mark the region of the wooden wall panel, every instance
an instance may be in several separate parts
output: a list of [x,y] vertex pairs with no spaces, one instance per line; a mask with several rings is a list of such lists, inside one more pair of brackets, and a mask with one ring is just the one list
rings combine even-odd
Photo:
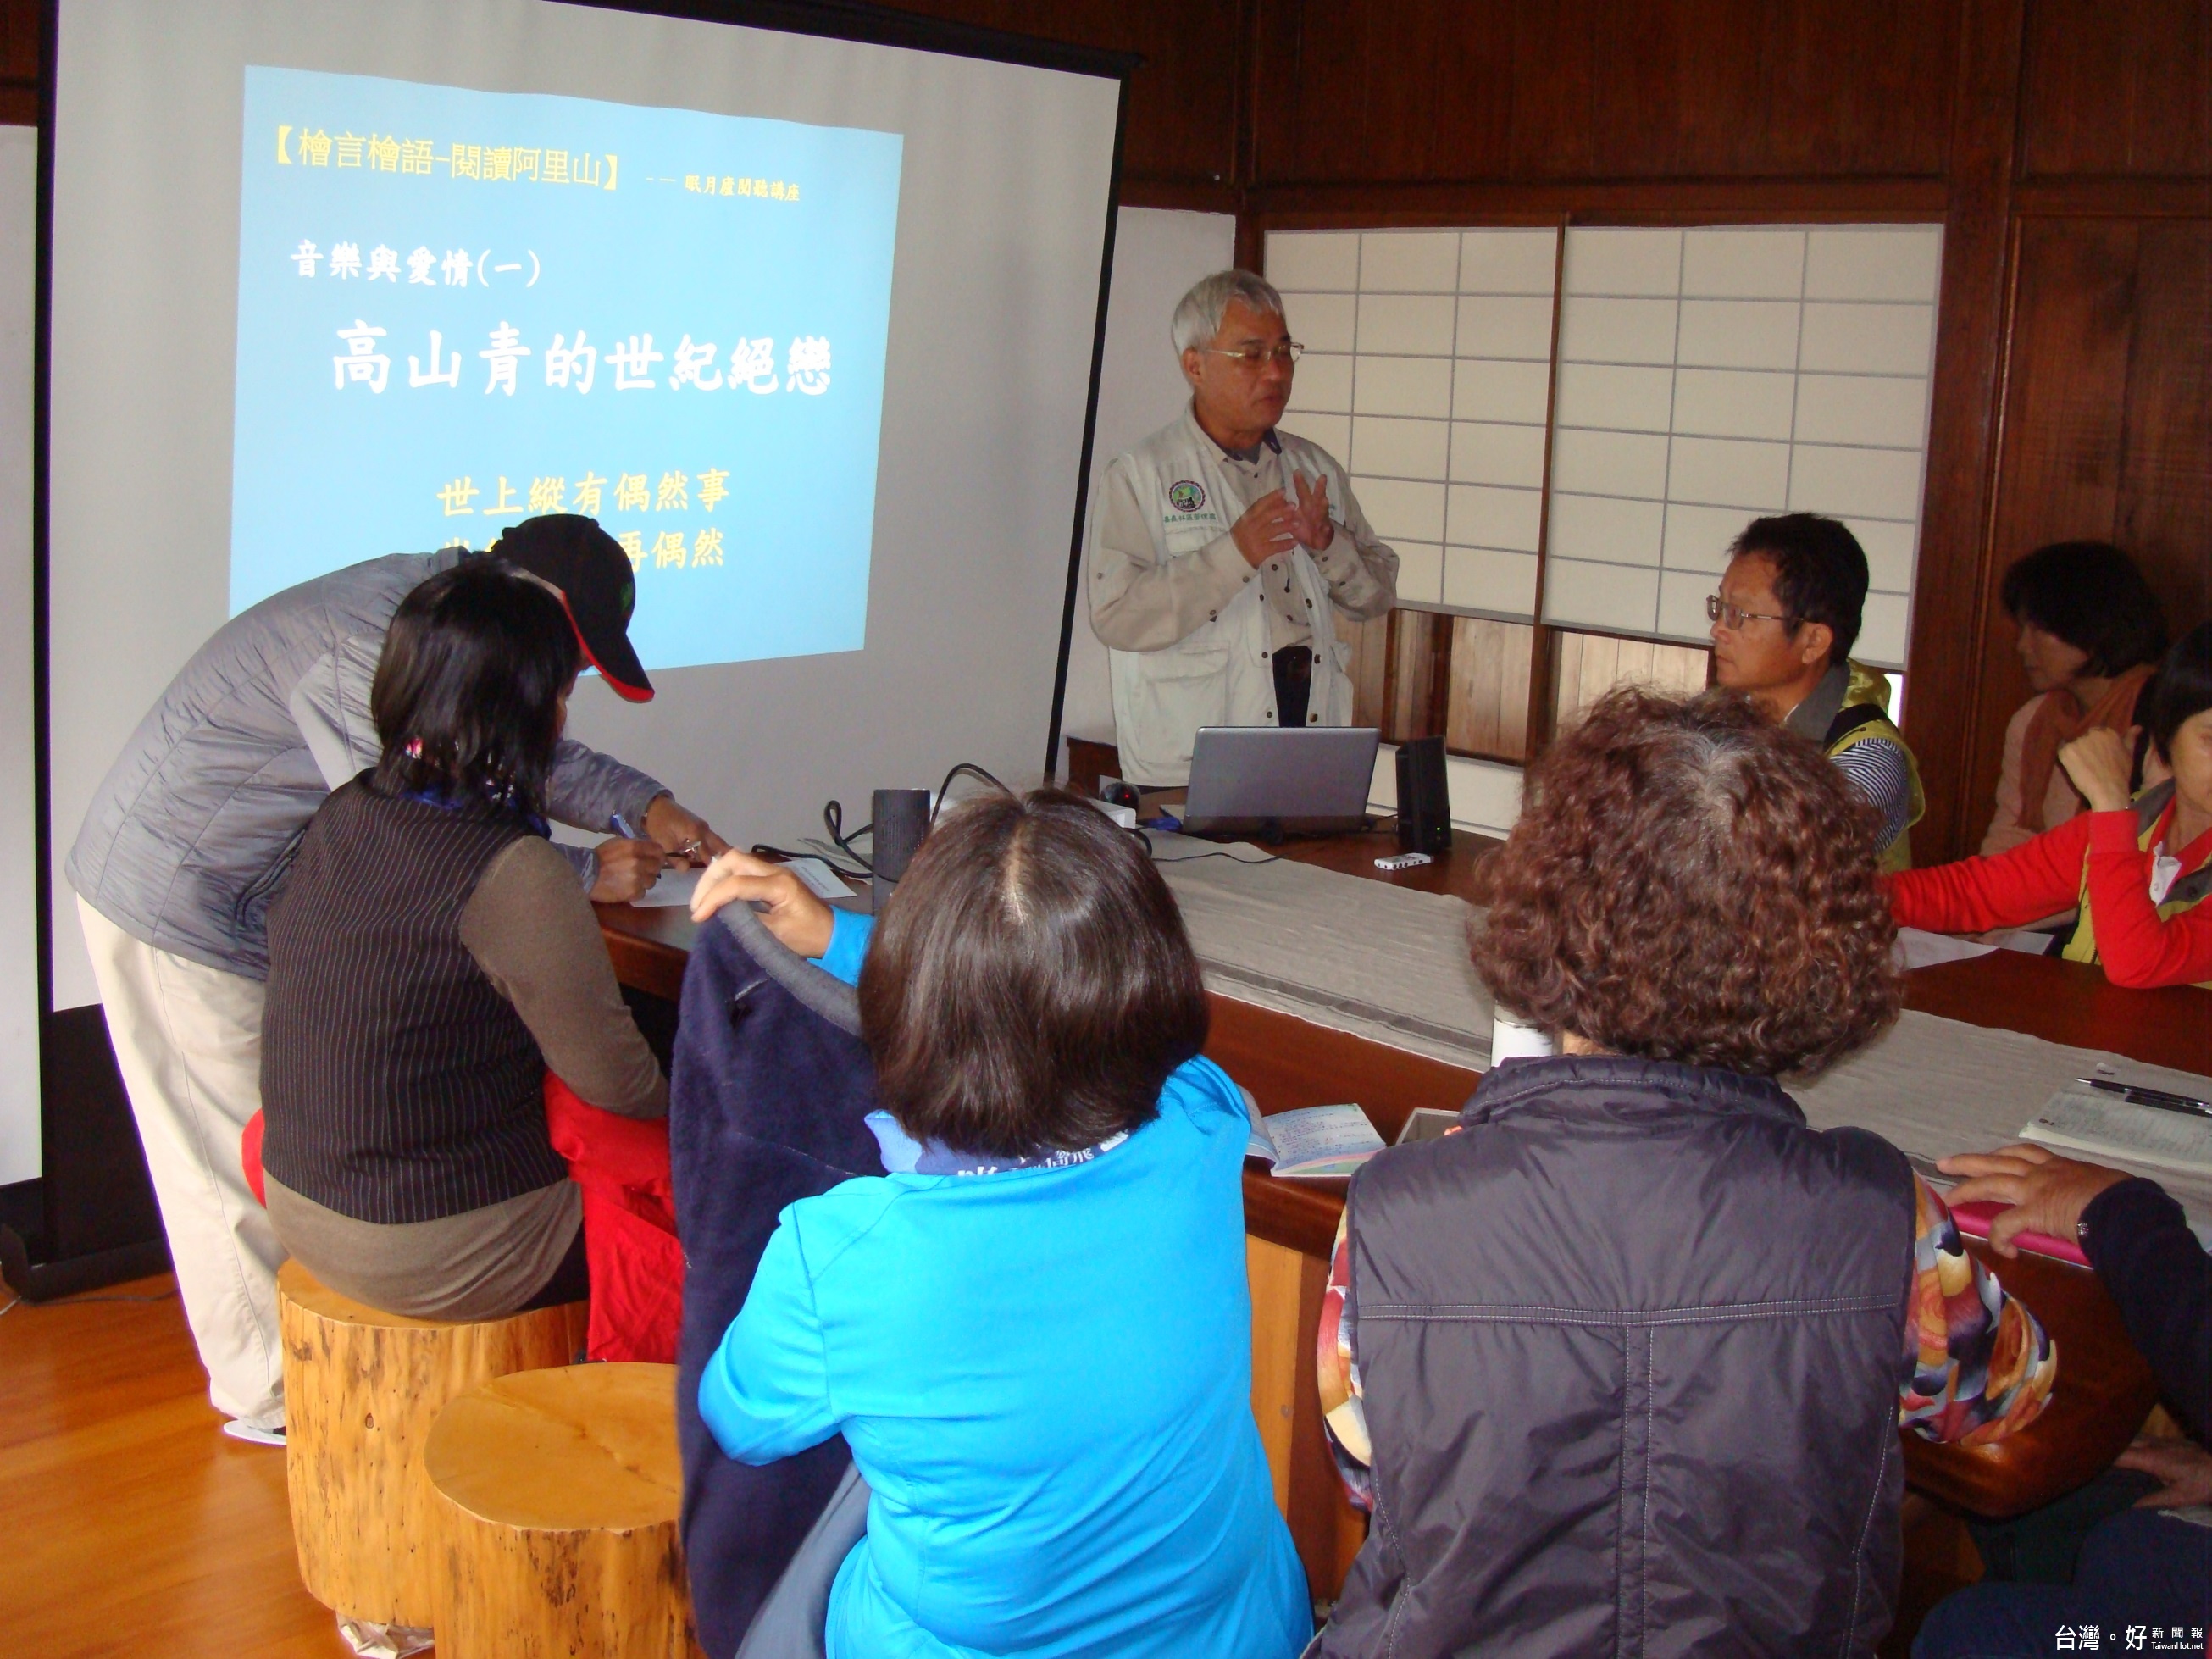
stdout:
[[1706,689],[1710,674],[1711,651],[1706,648],[1561,630],[1556,636],[1552,727],[1555,733],[1573,724],[1585,708],[1616,686],[1635,683],[1668,696],[1691,695]]
[[1260,0],[1255,49],[1255,181],[1259,184],[1503,179],[1935,176],[1944,169],[1956,48],[1957,4],[1925,0]]
[[1401,609],[1389,613],[1389,671],[1383,701],[1382,738],[1392,743],[1444,732],[1449,691],[1454,617],[1443,614]]
[[2141,228],[2136,277],[2136,325],[2121,434],[2123,451],[2113,538],[2136,555],[2165,605],[2176,635],[2212,615],[2212,220],[2148,222]]
[[1450,682],[1445,735],[1449,750],[1508,762],[1521,762],[1528,757],[1529,689],[1535,630],[1530,624],[1464,617],[1453,618],[1449,664]]
[[38,95],[42,8],[39,0],[0,0],[0,124],[35,125],[38,119]]
[[1390,616],[1387,614],[1358,623],[1338,615],[1334,623],[1340,641],[1350,646],[1352,656],[1346,670],[1353,688],[1353,725],[1382,726],[1386,722],[1386,695],[1389,676]]
[[[1133,200],[1147,198],[1149,186],[1166,185],[1199,203],[1218,193],[1214,206],[1232,210],[1243,32],[1238,6],[1213,0],[1057,0],[1048,7],[1027,0],[891,0],[896,9],[1102,48],[1142,52],[1146,60],[1133,77],[1123,171]],[[42,7],[39,0],[0,0],[0,121],[34,124]]]
[[[2134,554],[2160,597],[2177,635],[2212,610],[2212,223],[2102,220],[2024,220],[2018,236],[2014,310],[2008,349],[2003,431],[1991,528],[1991,586],[2016,558],[2042,543],[2078,536],[2112,539]],[[1993,604],[1979,647],[1980,696],[1971,729],[1962,818],[1966,847],[1977,845],[1992,810],[2005,723],[2030,693],[2014,653],[2013,629]]]
[[1225,192],[1218,206],[1232,210],[1234,200],[1225,195],[1234,178],[1242,33],[1238,5],[1217,0],[1060,0],[1045,6],[1030,0],[890,0],[898,9],[1096,47],[1141,52],[1146,60],[1132,78],[1123,168],[1131,199],[1146,199],[1147,185],[1170,184],[1203,191],[1212,186]]
[[2212,176],[2212,9],[2201,0],[2031,0],[2027,9],[2021,107],[2021,173],[2029,178],[2074,175]]

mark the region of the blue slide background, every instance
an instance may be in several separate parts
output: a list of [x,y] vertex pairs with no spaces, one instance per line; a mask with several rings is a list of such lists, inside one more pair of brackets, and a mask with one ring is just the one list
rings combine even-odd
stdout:
[[[641,588],[632,638],[648,669],[861,649],[863,645],[902,139],[892,133],[257,66],[246,70],[230,595],[233,614],[295,582],[370,556],[465,542],[480,549],[535,510],[588,511],[630,548]],[[674,384],[681,343],[715,348],[688,384]],[[564,386],[548,383],[555,337],[574,352],[581,336]],[[612,356],[649,333],[659,362],[618,364]],[[511,329],[512,390],[489,350]],[[755,343],[742,380],[731,373],[742,342]],[[349,341],[357,323],[385,333]]]

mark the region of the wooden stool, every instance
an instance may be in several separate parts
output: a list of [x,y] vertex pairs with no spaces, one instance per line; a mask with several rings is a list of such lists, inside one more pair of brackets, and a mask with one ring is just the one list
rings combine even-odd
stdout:
[[589,1305],[574,1304],[474,1323],[437,1322],[386,1313],[346,1298],[324,1286],[296,1261],[286,1261],[277,1279],[286,1401],[288,1494],[301,1577],[310,1595],[343,1617],[419,1626],[433,1623],[434,1561],[432,1497],[422,1474],[422,1450],[436,1416],[448,1401],[481,1382],[511,1372],[570,1364],[585,1344]]
[[423,1466],[437,1505],[444,1559],[433,1620],[441,1659],[515,1656],[515,1659],[691,1659],[698,1654],[678,1527],[682,1479],[676,1431],[674,1366],[613,1362],[498,1377],[449,1403],[429,1437]]

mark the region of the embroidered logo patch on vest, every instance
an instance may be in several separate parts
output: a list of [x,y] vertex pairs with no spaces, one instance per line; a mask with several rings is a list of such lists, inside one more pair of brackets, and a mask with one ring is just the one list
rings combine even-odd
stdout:
[[1186,479],[1173,483],[1168,492],[1170,502],[1178,512],[1188,514],[1195,513],[1204,507],[1206,498],[1205,489],[1198,482]]

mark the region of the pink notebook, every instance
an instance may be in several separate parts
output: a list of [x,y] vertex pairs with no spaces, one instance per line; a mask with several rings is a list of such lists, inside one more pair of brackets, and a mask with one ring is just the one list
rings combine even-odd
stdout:
[[[2017,1235],[2013,1241],[2014,1247],[2021,1251],[2048,1256],[2086,1267],[2091,1264],[2077,1243],[2031,1231]],[[2006,1206],[1988,1200],[1949,1206],[1963,1236],[1986,1241],[1993,1218]]]

